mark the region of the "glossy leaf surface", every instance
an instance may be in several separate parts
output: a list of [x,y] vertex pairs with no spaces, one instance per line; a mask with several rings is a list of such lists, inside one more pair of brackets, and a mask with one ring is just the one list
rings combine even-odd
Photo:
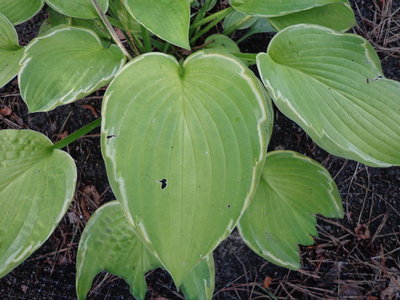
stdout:
[[126,8],[134,18],[150,31],[162,39],[185,49],[190,49],[188,36],[190,20],[190,1],[186,0],[166,0],[162,1],[154,0],[123,0]]
[[5,16],[15,25],[19,24],[28,20],[40,11],[44,4],[44,0],[0,0],[0,14],[3,14]]
[[298,153],[290,151],[276,151],[268,154],[256,195],[251,204],[241,219],[238,227],[243,238],[248,246],[259,255],[275,264],[292,269],[298,269],[300,265],[300,258],[297,244],[310,245],[314,242],[312,237],[317,235],[315,214],[320,214],[327,217],[336,218],[344,216],[340,196],[336,185],[326,169],[316,162]]
[[170,272],[178,287],[184,277],[201,259],[205,257],[231,232],[253,193],[265,155],[267,130],[264,94],[259,83],[253,73],[239,61],[230,55],[202,51],[192,55],[181,65],[171,56],[156,53],[140,56],[128,64],[108,87],[103,104],[102,150],[112,188],[129,216],[129,220],[135,230],[158,257],[165,268]]
[[[131,228],[118,201],[113,201],[98,209],[90,219],[85,228],[80,241],[77,257],[77,273],[76,282],[78,299],[85,299],[91,287],[93,280],[98,273],[105,270],[113,274],[121,277],[129,284],[132,295],[138,299],[144,299],[147,289],[145,277],[146,272],[161,266],[157,259],[149,252]],[[211,299],[214,287],[214,265],[212,255],[210,258],[201,262],[190,274],[183,282],[183,289],[187,299]]]
[[65,213],[74,195],[75,186],[77,177],[75,164],[73,160],[67,153],[60,150],[51,150],[52,143],[49,139],[40,133],[28,130],[0,130],[0,137],[0,264],[0,278],[4,276],[28,257],[44,243],[53,231]]
[[92,31],[84,29],[71,27],[64,27],[55,30],[44,36],[37,38],[29,44],[25,52],[19,77],[19,83],[22,97],[27,104],[30,112],[45,111],[51,110],[60,105],[66,104],[82,98],[108,83],[125,62],[125,58],[120,50],[116,45],[112,45],[108,48],[103,47],[99,39]]
[[[92,19],[98,17],[98,15],[93,5],[91,0],[46,0],[47,4],[57,11],[67,16],[78,18],[88,19]],[[107,12],[109,0],[96,0],[103,12]]]
[[348,0],[283,0],[285,1],[279,0],[231,0],[231,5],[238,11],[249,15],[268,16],[272,17],[277,16],[285,15],[291,13],[305,10],[324,5],[332,3],[344,3]]
[[0,14],[0,88],[7,84],[10,80],[14,78],[18,72],[19,68],[19,63],[22,58],[24,52],[23,48],[19,46],[18,37],[16,32],[13,26],[10,22],[4,15]]
[[351,5],[347,2],[343,3],[334,3],[316,7],[311,9],[290,14],[279,17],[270,18],[269,20],[274,27],[278,30],[281,30],[292,25],[301,24],[312,24],[321,25],[339,31],[346,31],[354,26],[356,23],[355,17]]
[[369,43],[359,36],[339,33],[323,27],[308,25],[296,25],[281,31],[270,43],[267,54],[259,54],[257,60],[262,79],[279,109],[303,128],[318,145],[334,155],[359,161],[367,165],[384,167],[400,164],[400,83],[384,78],[378,57]]

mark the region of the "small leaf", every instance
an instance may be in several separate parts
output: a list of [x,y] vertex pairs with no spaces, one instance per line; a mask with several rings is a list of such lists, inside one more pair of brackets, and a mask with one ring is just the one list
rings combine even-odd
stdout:
[[72,158],[64,151],[51,149],[52,144],[50,140],[40,133],[28,130],[0,130],[0,265],[0,278],[4,276],[27,258],[47,240],[65,213],[74,195],[77,174],[75,164]]
[[346,31],[354,26],[356,22],[352,8],[348,2],[343,3],[333,3],[303,11],[285,15],[284,16],[271,18],[269,20],[274,27],[278,30],[281,30],[292,25],[301,24],[312,24],[321,25],[339,31]]
[[[183,278],[201,259],[205,257],[230,233],[253,193],[265,153],[267,136],[267,124],[266,101],[261,87],[255,75],[239,61],[230,55],[201,50],[179,64],[172,56],[156,53],[143,55],[131,61],[109,86],[103,103],[102,152],[107,166],[108,176],[114,192],[126,211],[130,223],[148,247],[152,249],[179,286]],[[163,189],[163,178],[166,185]]]
[[48,111],[60,105],[66,104],[82,98],[108,83],[125,62],[125,58],[120,50],[116,45],[112,45],[107,49],[102,46],[100,40],[92,31],[81,28],[63,27],[53,31],[42,37],[37,38],[27,46],[19,77],[19,83],[22,97],[29,107],[30,112]]
[[[93,280],[97,274],[104,270],[121,277],[129,284],[132,295],[139,299],[144,299],[147,289],[145,278],[145,273],[162,265],[146,248],[131,228],[118,201],[113,201],[99,208],[90,219],[83,232],[79,245],[77,256],[77,271],[76,286],[78,299],[85,299],[91,287]],[[214,267],[212,255],[198,265],[183,282],[183,290],[188,299],[211,299],[214,287]]]
[[[91,0],[46,0],[46,3],[54,9],[64,15],[77,18],[88,19],[92,19],[98,17],[96,10],[93,5]],[[100,7],[103,12],[107,12],[109,1],[107,0],[97,0]]]
[[162,1],[156,0],[123,0],[126,8],[136,20],[153,33],[162,39],[167,41],[173,44],[186,49],[190,49],[189,40],[190,8],[190,2],[187,0],[166,0]]
[[7,84],[8,82],[16,76],[19,70],[19,63],[24,53],[24,49],[19,46],[17,34],[13,26],[7,18],[0,13],[0,88]]
[[332,3],[346,3],[347,0],[284,0],[231,0],[231,5],[238,11],[247,14],[252,15],[273,17],[276,16],[280,16],[309,9],[316,7],[321,6]]
[[234,41],[228,37],[222,34],[215,34],[206,38],[205,42],[206,46],[203,48],[207,49],[211,49],[222,50],[232,54],[237,53],[241,53],[240,49]]
[[214,292],[215,284],[215,272],[214,261],[212,253],[205,258],[187,275],[183,281],[182,286],[182,291],[185,296],[185,300],[186,299],[211,300]]
[[0,0],[0,14],[3,14],[5,16],[15,25],[22,23],[28,20],[38,13],[42,8],[44,4],[44,0]]
[[345,34],[315,25],[297,25],[287,28],[276,35],[269,45],[267,54],[258,54],[257,64],[263,81],[279,109],[287,116],[299,124],[318,145],[334,155],[359,161],[367,165],[385,167],[393,165],[400,165],[400,83],[384,78],[378,58],[371,45],[362,37],[351,34]]
[[275,264],[292,269],[298,269],[300,265],[300,259],[297,244],[308,245],[313,244],[312,236],[317,235],[315,214],[320,214],[332,218],[344,217],[340,196],[336,185],[326,169],[316,162],[298,153],[290,151],[275,151],[268,153],[261,179],[255,196],[251,204],[241,219],[238,227],[243,238],[248,246],[259,255]]

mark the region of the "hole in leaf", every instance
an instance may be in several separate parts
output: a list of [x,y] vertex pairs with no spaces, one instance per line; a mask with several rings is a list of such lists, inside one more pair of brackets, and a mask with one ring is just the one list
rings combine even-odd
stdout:
[[160,183],[161,183],[161,189],[165,189],[166,188],[168,184],[167,183],[167,179],[163,178],[163,179],[157,181]]

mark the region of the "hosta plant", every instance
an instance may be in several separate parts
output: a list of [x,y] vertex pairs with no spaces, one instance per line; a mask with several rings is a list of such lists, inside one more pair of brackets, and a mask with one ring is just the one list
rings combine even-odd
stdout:
[[[110,184],[117,200],[103,206],[90,219],[82,235],[77,256],[77,294],[80,300],[86,297],[94,277],[102,270],[121,276],[128,282],[134,296],[142,300],[146,292],[145,272],[160,266],[170,273],[176,285],[188,299],[211,299],[214,285],[213,250],[237,227],[246,244],[258,254],[273,263],[291,269],[300,268],[298,245],[311,245],[316,234],[316,214],[337,218],[343,215],[339,192],[329,173],[318,163],[298,153],[290,151],[266,152],[273,125],[272,100],[280,111],[301,126],[319,146],[334,155],[376,167],[400,165],[400,83],[384,78],[377,54],[367,40],[347,32],[356,22],[348,0],[231,0],[229,4],[213,0],[1,0],[0,5],[0,87],[18,75],[20,93],[30,112],[44,112],[80,99],[107,85],[102,104],[102,117],[54,144],[45,135],[29,130],[0,130],[0,278],[9,273],[44,243],[66,211],[73,197],[76,181],[76,168],[73,160],[62,148],[101,125],[101,147]],[[14,26],[29,19],[44,8],[47,14],[38,36],[25,47],[20,47]],[[253,33],[276,32],[265,53],[241,53],[238,45]],[[244,30],[236,41],[230,38],[238,30]],[[248,68],[256,64],[260,79]]]

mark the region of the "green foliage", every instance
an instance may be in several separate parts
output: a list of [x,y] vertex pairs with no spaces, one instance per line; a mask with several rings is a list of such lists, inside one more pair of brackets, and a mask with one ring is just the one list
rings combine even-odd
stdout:
[[296,269],[300,268],[300,258],[297,245],[313,245],[312,236],[317,235],[315,214],[320,214],[332,218],[343,218],[343,213],[340,196],[337,187],[327,170],[316,162],[298,153],[290,151],[275,151],[268,153],[260,182],[255,196],[251,204],[241,219],[238,228],[246,244],[258,254],[268,260],[276,264],[287,268]]
[[269,18],[270,23],[278,30],[281,30],[292,25],[301,24],[299,23],[320,25],[340,31],[345,31],[353,27],[356,23],[352,8],[348,2],[341,2],[339,3],[333,3],[322,6],[320,6],[310,9],[289,14],[277,17]]
[[278,0],[231,0],[231,4],[236,10],[245,14],[271,17],[287,15],[288,14],[306,10],[317,7],[333,3],[346,3],[348,0],[284,0],[286,1]]
[[[83,233],[78,252],[77,292],[80,299],[85,298],[96,275],[105,270],[122,277],[129,283],[134,296],[143,300],[146,292],[145,272],[157,267],[165,268],[188,299],[211,299],[214,286],[214,270],[212,252],[237,224],[246,242],[255,252],[273,263],[293,269],[301,267],[297,244],[309,245],[317,233],[315,213],[330,217],[342,217],[340,198],[335,183],[323,167],[300,154],[288,151],[267,153],[267,146],[272,133],[274,115],[270,97],[282,112],[301,126],[316,143],[332,154],[373,166],[386,167],[400,164],[400,83],[384,78],[378,57],[370,44],[359,36],[343,33],[356,23],[348,0],[231,0],[231,6],[222,8],[216,0],[1,0],[0,5],[0,88],[18,74],[21,95],[31,112],[47,111],[80,99],[108,84],[102,107],[101,147],[110,183],[118,201],[105,205],[94,214]],[[76,174],[75,165],[67,154],[59,150],[100,124],[98,119],[54,145],[41,134],[30,131],[2,130],[0,136],[0,277],[4,276],[37,249],[53,231],[73,196]],[[21,48],[13,24],[21,23],[36,14],[43,6],[47,2],[48,19],[41,26],[40,36]],[[255,33],[278,31],[265,53],[242,53],[237,45]],[[266,89],[247,66],[256,63]],[[232,33],[243,30],[238,41]]]
[[19,46],[18,37],[16,32],[14,28],[8,19],[4,15],[0,14],[0,71],[0,88],[7,84],[11,79],[15,77],[19,70],[19,64],[22,57],[24,53],[24,49]]
[[[179,63],[171,56],[155,53],[142,56],[131,61],[113,81],[107,89],[102,108],[104,119],[102,126],[102,150],[112,188],[118,199],[126,209],[131,224],[148,248],[152,249],[179,286],[186,275],[200,260],[207,256],[233,229],[253,193],[264,160],[266,145],[266,129],[264,125],[267,116],[263,91],[256,78],[240,61],[226,54],[200,51],[187,58],[184,63]],[[215,213],[219,218],[208,218]]]
[[[60,13],[71,17],[87,19],[92,19],[97,17],[97,13],[91,1],[92,0],[75,0],[71,1],[61,0],[46,0],[46,3],[51,7]],[[107,0],[97,0],[100,7],[103,12],[107,12],[109,1]]]
[[50,140],[40,133],[28,130],[0,130],[0,208],[0,277],[2,277],[26,259],[45,242],[65,213],[74,195],[77,173],[74,161],[68,154],[62,151],[52,149],[52,144]]
[[[108,203],[96,211],[87,224],[81,237],[77,257],[77,275],[76,282],[78,297],[80,299],[85,299],[94,278],[97,274],[104,270],[121,277],[125,279],[130,286],[131,294],[138,299],[144,299],[147,288],[144,275],[148,271],[162,266],[160,263],[146,248],[130,226],[119,203],[116,200]],[[212,254],[201,262],[184,278],[182,289],[185,295],[189,299],[199,299],[203,300],[211,299],[214,288],[214,264]]]
[[400,164],[400,125],[399,121],[400,103],[400,83],[384,78],[377,56],[368,42],[359,36],[350,34],[342,34],[323,27],[308,25],[296,25],[278,33],[270,43],[267,54],[258,54],[257,61],[261,76],[279,109],[303,128],[320,147],[335,155],[359,161],[367,165],[384,167]]
[[7,17],[11,22],[15,25],[19,24],[28,20],[41,10],[44,4],[44,0],[0,0],[0,13]]
[[116,45],[112,45],[108,48],[104,48],[96,34],[90,30],[72,27],[61,27],[44,36],[37,38],[26,48],[19,76],[19,83],[22,97],[28,106],[30,112],[48,111],[62,104],[66,104],[82,98],[108,83],[125,62],[124,56]]
[[156,0],[122,0],[126,8],[137,21],[150,31],[161,38],[171,43],[186,49],[190,49],[188,36],[190,19],[190,2],[187,0],[166,0],[162,1]]

